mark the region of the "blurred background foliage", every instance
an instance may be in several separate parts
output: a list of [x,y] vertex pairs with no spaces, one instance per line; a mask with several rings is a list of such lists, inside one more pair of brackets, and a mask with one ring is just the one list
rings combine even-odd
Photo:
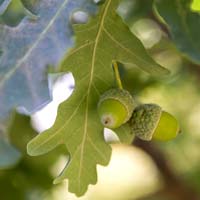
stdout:
[[[149,53],[156,61],[170,70],[171,72],[170,76],[164,78],[152,77],[142,71],[136,67],[132,69],[127,65],[123,65],[119,63],[122,80],[124,87],[130,91],[134,95],[138,102],[149,103],[157,103],[165,110],[171,112],[178,119],[181,129],[181,133],[175,140],[168,142],[144,144],[135,140],[132,147],[116,143],[112,145],[113,151],[111,162],[108,167],[98,166],[98,173],[99,179],[97,185],[91,186],[84,197],[78,198],[67,192],[67,182],[60,185],[53,185],[52,182],[54,177],[59,174],[61,169],[67,158],[63,156],[66,149],[62,147],[44,156],[36,157],[29,157],[26,153],[26,143],[37,134],[39,129],[33,122],[34,128],[31,124],[31,118],[14,112],[13,116],[7,132],[7,140],[0,144],[0,161],[7,158],[8,162],[11,162],[9,167],[5,166],[0,169],[0,191],[1,199],[8,200],[41,200],[47,199],[72,200],[80,199],[85,200],[132,200],[136,199],[145,200],[193,200],[200,199],[200,153],[199,153],[200,141],[200,66],[194,63],[187,57],[180,52],[173,42],[167,26],[157,18],[154,12],[152,0],[124,0],[118,9],[118,13],[120,14],[131,30],[142,42]],[[11,26],[17,26],[24,17],[28,15],[34,20],[34,4],[37,0],[27,1],[16,0],[11,3],[0,17],[0,23],[4,23]],[[195,11],[199,16],[199,0],[194,0],[191,4],[191,12]],[[65,87],[72,88],[73,83],[69,81]],[[43,123],[48,123],[48,119],[43,116]],[[14,156],[9,160],[10,156],[3,158],[9,154]],[[5,151],[4,145],[9,148]],[[16,157],[19,162],[14,162]]]
[[[6,24],[13,27],[17,26],[25,16],[27,16],[31,19],[35,19],[36,17],[36,15],[34,13],[34,4],[36,4],[38,0],[28,0],[30,1],[24,0],[14,0],[16,1],[11,1],[6,8],[0,17],[0,23]],[[0,3],[1,5],[1,1]]]

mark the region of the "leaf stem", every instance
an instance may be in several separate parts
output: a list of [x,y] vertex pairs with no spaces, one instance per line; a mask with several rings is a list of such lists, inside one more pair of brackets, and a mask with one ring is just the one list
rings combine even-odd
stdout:
[[119,71],[118,65],[116,61],[113,61],[113,64],[115,76],[117,82],[117,86],[118,84],[119,89],[123,89],[123,88],[120,76]]

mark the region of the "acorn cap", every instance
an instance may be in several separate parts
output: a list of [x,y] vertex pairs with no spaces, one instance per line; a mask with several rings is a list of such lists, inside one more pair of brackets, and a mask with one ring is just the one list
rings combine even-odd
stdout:
[[143,140],[149,141],[152,139],[154,131],[155,130],[160,119],[160,118],[162,111],[161,107],[155,104],[143,104],[136,107],[136,108],[133,112],[133,114],[130,121],[133,133],[138,137]]
[[132,115],[133,110],[135,107],[135,103],[133,99],[133,98],[128,91],[121,89],[111,89],[107,91],[100,97],[100,99],[98,105],[98,112],[100,116],[101,120],[101,122],[105,127],[112,128],[116,128],[120,126],[128,121]]
[[149,141],[152,139],[163,141],[171,140],[172,139],[176,137],[179,131],[179,126],[178,122],[172,115],[167,112],[163,111],[161,107],[155,104],[144,104],[139,106],[135,109],[131,118],[130,121],[133,133],[138,137],[143,140]]

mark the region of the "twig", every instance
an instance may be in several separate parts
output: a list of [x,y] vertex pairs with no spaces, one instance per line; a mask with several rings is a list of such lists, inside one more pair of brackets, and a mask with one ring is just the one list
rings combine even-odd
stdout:
[[117,62],[115,61],[113,61],[113,65],[115,76],[117,83],[117,84],[120,89],[124,89],[123,88],[120,76]]

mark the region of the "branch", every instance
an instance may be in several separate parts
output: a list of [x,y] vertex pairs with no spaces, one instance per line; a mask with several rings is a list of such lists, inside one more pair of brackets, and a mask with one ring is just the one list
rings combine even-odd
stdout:
[[[138,139],[134,139],[133,145],[138,147],[145,151],[146,153],[150,155],[156,165],[160,171],[164,179],[165,185],[165,186],[162,190],[157,193],[153,195],[154,197],[159,196],[163,196],[170,200],[199,200],[200,198],[200,194],[191,187],[186,183],[179,177],[175,174],[168,162],[165,156],[159,148],[152,142],[145,142]],[[150,198],[151,197],[146,198],[149,200]]]

